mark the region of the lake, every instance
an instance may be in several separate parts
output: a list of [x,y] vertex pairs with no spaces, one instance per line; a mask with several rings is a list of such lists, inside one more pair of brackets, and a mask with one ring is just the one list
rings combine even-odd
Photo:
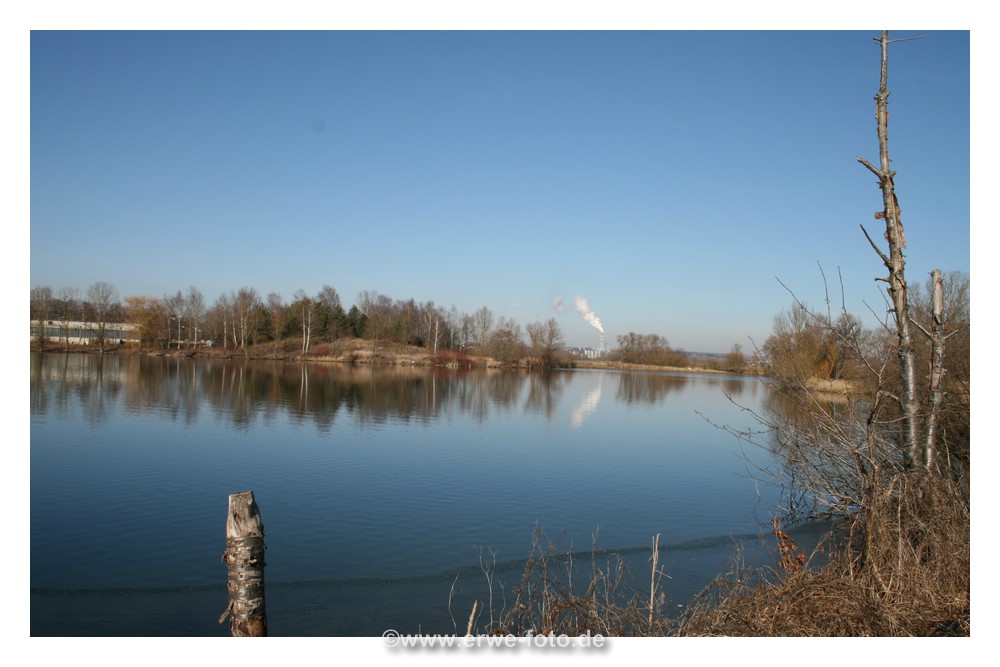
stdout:
[[228,494],[253,489],[266,527],[268,626],[271,635],[380,636],[388,627],[404,632],[463,632],[474,599],[483,604],[489,591],[480,564],[496,562],[494,586],[516,584],[536,530],[584,558],[626,557],[647,582],[650,544],[659,533],[668,604],[679,609],[727,563],[736,543],[744,542],[752,557],[767,557],[758,535],[768,532],[778,490],[754,479],[753,469],[770,463],[770,452],[742,444],[718,425],[741,429],[757,426],[745,407],[759,409],[769,392],[760,379],[729,376],[572,370],[541,373],[336,365],[133,356],[48,353],[31,357],[30,482],[31,635],[226,635],[229,627],[217,621],[226,606],[225,525]]

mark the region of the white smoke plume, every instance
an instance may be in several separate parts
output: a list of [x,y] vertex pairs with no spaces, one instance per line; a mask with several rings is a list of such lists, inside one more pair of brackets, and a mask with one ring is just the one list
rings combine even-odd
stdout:
[[561,313],[565,311],[565,307],[563,303],[563,300],[562,296],[557,296],[553,301],[551,305],[552,309],[557,313]]
[[592,312],[586,299],[578,295],[574,298],[574,302],[576,309],[584,319],[586,321],[597,329],[602,334],[604,334],[604,329],[599,318]]

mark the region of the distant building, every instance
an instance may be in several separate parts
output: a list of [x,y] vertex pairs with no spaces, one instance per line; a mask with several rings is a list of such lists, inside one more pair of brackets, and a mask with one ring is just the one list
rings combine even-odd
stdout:
[[[54,342],[66,342],[67,335],[70,344],[81,345],[98,344],[99,326],[97,322],[90,322],[46,320],[44,326],[44,336],[47,341]],[[111,344],[122,344],[128,342],[138,342],[139,338],[138,326],[126,323],[105,323],[104,339]],[[31,320],[30,333],[32,341],[37,340],[39,332],[39,320]]]
[[576,358],[595,359],[603,357],[604,355],[603,351],[591,348],[575,347],[568,347],[564,350]]

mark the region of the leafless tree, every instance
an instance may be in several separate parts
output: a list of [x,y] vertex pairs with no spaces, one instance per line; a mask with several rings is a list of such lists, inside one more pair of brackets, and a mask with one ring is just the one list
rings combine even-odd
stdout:
[[492,357],[505,364],[511,364],[516,362],[524,355],[525,349],[520,325],[510,317],[500,317],[489,341],[489,350]]
[[475,315],[466,313],[461,314],[460,331],[460,346],[464,349],[478,343],[476,332],[476,328]]
[[384,335],[389,325],[392,311],[392,301],[388,296],[372,291],[365,290],[358,294],[356,305],[366,317],[366,332],[372,336],[373,346],[373,355],[377,353],[378,339]]
[[484,305],[476,311],[474,315],[474,333],[476,345],[481,348],[484,348],[493,331],[494,316],[491,310]]
[[30,298],[31,314],[31,318],[39,323],[36,333],[40,352],[44,349],[45,332],[46,322],[51,311],[53,298],[51,288],[47,286],[37,286],[31,289]]
[[740,372],[746,367],[746,358],[742,350],[742,346],[738,343],[734,343],[730,351],[724,358],[724,367],[728,370]]
[[461,345],[459,340],[461,321],[461,317],[456,306],[452,305],[448,312],[447,320],[448,342],[448,348],[455,349]]
[[[929,403],[927,410],[930,415],[925,437],[930,438],[935,453],[967,463],[969,459],[970,422],[969,411],[971,382],[970,369],[970,283],[968,274],[960,272],[943,273],[932,271],[924,292],[919,284],[910,284],[910,314],[917,329],[923,333],[929,345],[917,348],[918,367],[926,370],[921,379],[926,378]],[[947,343],[947,355],[943,353]]]
[[558,323],[553,317],[545,322],[529,323],[526,328],[530,344],[532,357],[539,360],[545,368],[555,366],[558,352],[564,345],[564,338]]
[[255,320],[260,299],[256,290],[251,287],[243,286],[232,298],[235,315],[235,322],[238,326],[240,347],[245,351],[248,338],[252,343],[256,331]]
[[300,289],[295,293],[294,298],[295,299],[293,307],[297,313],[301,322],[302,340],[301,354],[304,356],[308,355],[310,349],[314,316],[316,304],[314,300],[305,293],[305,291]]
[[341,299],[336,289],[329,285],[323,285],[316,298],[318,302],[331,311],[342,308]]
[[442,335],[442,321],[447,326],[447,315],[442,308],[436,307],[433,301],[429,301],[420,305],[421,335],[423,339],[425,347],[431,350],[433,354],[437,354],[439,345]]
[[78,309],[79,295],[79,289],[74,287],[63,287],[59,292],[59,299],[61,303],[59,320],[60,324],[60,329],[66,351],[69,351],[69,343],[71,324]]
[[418,338],[420,330],[420,316],[419,309],[413,298],[405,300],[398,300],[393,303],[389,313],[389,323],[386,329],[386,338],[392,337],[396,341],[408,345],[419,344]]
[[526,325],[526,331],[532,355],[536,357],[540,357],[544,346],[544,325],[539,322],[533,322]]
[[[888,252],[883,252],[862,225],[862,231],[888,271],[888,277],[878,279],[887,283],[897,339],[897,352],[901,382],[901,392],[897,399],[902,412],[904,427],[902,440],[905,465],[908,470],[920,466],[929,471],[934,465],[936,434],[941,402],[944,361],[944,315],[939,309],[934,311],[932,327],[922,329],[933,347],[930,389],[922,401],[919,389],[917,359],[913,335],[914,322],[910,315],[904,253],[906,242],[894,180],[896,173],[892,168],[888,147],[888,48],[890,43],[904,40],[889,40],[888,31],[883,31],[877,41],[881,51],[881,69],[879,90],[875,97],[877,130],[880,157],[878,168],[860,156],[856,159],[877,177],[882,196],[883,209],[875,214],[876,218],[884,220]],[[932,303],[940,303],[940,271],[935,270]],[[921,402],[929,406],[922,414]]]
[[270,313],[271,320],[273,331],[273,337],[275,341],[281,340],[284,334],[284,330],[287,319],[286,307],[280,294],[272,292],[267,295],[267,307]]
[[200,336],[199,336],[205,311],[204,297],[198,289],[191,285],[185,303],[185,311],[188,323],[189,331],[188,341],[193,340],[194,347],[197,347]]
[[[214,315],[213,319],[216,323],[216,325],[221,324],[221,342],[223,351],[228,349],[228,330],[231,307],[230,299],[227,295],[223,294],[218,297],[212,310]],[[236,342],[234,337],[233,344]]]
[[170,348],[170,339],[175,335],[176,346],[179,350],[183,337],[182,330],[184,315],[184,298],[182,293],[179,289],[174,295],[164,296],[162,301],[167,319],[167,347]]
[[660,365],[669,365],[682,367],[690,365],[686,355],[682,350],[673,350],[666,338],[657,334],[639,334],[634,331],[627,334],[617,336],[618,345],[617,354],[621,361],[632,363]]
[[105,333],[110,313],[119,305],[119,297],[116,288],[107,282],[100,281],[91,285],[88,289],[88,299],[92,307],[98,329],[98,337],[101,353],[105,351],[106,338]]

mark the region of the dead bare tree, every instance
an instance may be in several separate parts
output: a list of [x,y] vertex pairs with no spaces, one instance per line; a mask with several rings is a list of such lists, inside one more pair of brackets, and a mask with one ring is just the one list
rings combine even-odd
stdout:
[[[834,343],[855,367],[846,386],[837,388],[817,383],[815,374],[775,373],[761,413],[754,415],[765,431],[727,429],[745,441],[761,446],[763,437],[776,456],[758,479],[774,481],[783,488],[783,520],[828,517],[834,521],[825,567],[809,572],[790,568],[778,535],[784,575],[760,585],[743,575],[714,589],[719,595],[706,603],[690,605],[679,634],[886,635],[969,634],[970,566],[968,458],[952,467],[944,463],[956,434],[946,434],[949,412],[945,392],[945,342],[952,334],[968,331],[968,316],[946,302],[967,303],[967,286],[945,297],[940,270],[932,272],[929,302],[923,299],[915,282],[910,295],[904,269],[906,244],[888,151],[887,31],[875,40],[881,46],[881,78],[876,103],[880,160],[877,168],[859,156],[858,161],[877,176],[884,204],[875,217],[885,221],[888,252],[881,250],[862,225],[866,237],[888,270],[885,312],[876,314],[882,326],[871,333],[854,326],[842,304],[841,318],[834,319],[828,294],[826,313],[811,310],[796,298],[794,311],[806,326]],[[965,349],[957,347],[949,364],[960,376]],[[953,406],[968,415],[968,384]],[[952,387],[961,394],[964,377],[956,377]],[[922,347],[917,331],[927,338],[929,350]],[[941,464],[934,462],[940,446]]]
[[[910,40],[889,40],[888,31],[883,31],[880,37],[875,39],[881,50],[881,71],[879,92],[875,95],[877,128],[880,159],[878,168],[860,156],[856,159],[876,176],[882,193],[883,210],[875,213],[876,219],[883,219],[886,225],[885,238],[888,243],[888,255],[882,251],[862,225],[863,233],[888,270],[888,278],[876,278],[888,284],[898,343],[897,352],[902,390],[898,400],[902,412],[904,427],[901,445],[904,455],[904,464],[908,471],[921,466],[927,470],[933,469],[938,417],[943,396],[944,354],[943,324],[939,308],[935,315],[935,322],[932,332],[917,325],[926,335],[933,346],[930,389],[925,399],[928,408],[922,415],[913,336],[914,320],[910,317],[907,293],[904,250],[906,242],[894,180],[896,172],[892,170],[888,147],[888,103],[889,93],[887,85],[888,48],[890,43]],[[935,292],[940,290],[940,270],[935,270]]]
[[[937,447],[946,452],[951,437],[940,432],[946,396],[945,342],[951,335],[967,329],[946,321],[956,309],[944,307],[940,271],[933,271],[928,304],[919,298],[918,284],[909,295],[905,269],[905,241],[888,149],[887,126],[887,76],[888,32],[878,38],[882,62],[879,91],[876,95],[880,164],[877,168],[859,156],[858,161],[878,176],[884,207],[875,217],[885,220],[889,251],[884,253],[865,230],[865,235],[888,269],[888,293],[879,331],[861,331],[844,307],[841,283],[841,314],[836,318],[827,293],[826,312],[814,311],[795,298],[795,311],[803,326],[836,347],[840,356],[851,363],[851,375],[845,393],[801,374],[773,373],[771,398],[758,419],[771,439],[769,445],[779,456],[773,470],[762,471],[787,489],[786,510],[790,515],[848,517],[877,506],[874,498],[894,485],[896,476],[922,471],[944,472],[948,465],[935,463]],[[923,332],[929,343],[929,351],[920,345],[917,332]],[[967,410],[968,402],[959,400],[954,407]],[[776,354],[767,354],[772,364],[780,362]],[[768,339],[764,351],[778,349]],[[793,353],[803,344],[791,339]]]

